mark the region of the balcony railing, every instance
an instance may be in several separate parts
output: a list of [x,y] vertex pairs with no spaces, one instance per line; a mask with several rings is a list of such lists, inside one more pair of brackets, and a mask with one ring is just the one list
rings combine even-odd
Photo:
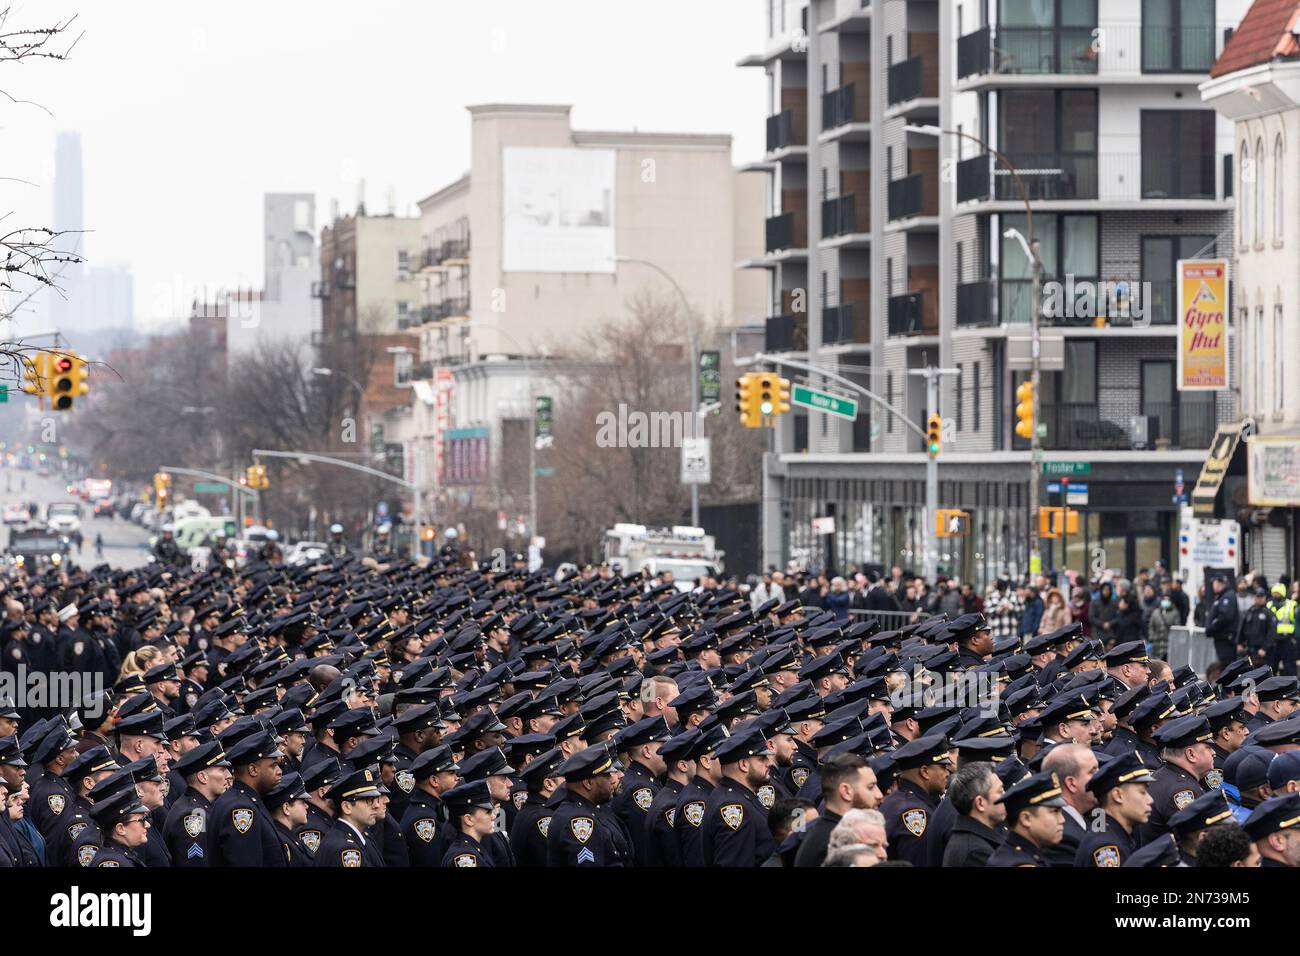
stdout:
[[834,306],[822,306],[822,342],[826,345],[853,344],[857,343],[866,344],[870,342],[869,324],[866,320],[869,313],[867,305],[849,302]]
[[[1016,169],[1030,200],[1051,200],[1098,199],[1098,154],[1077,153],[1006,153],[1008,160]],[[999,200],[1020,200],[1022,196],[1015,177],[1001,167],[994,170],[995,194]],[[1136,199],[1136,182],[1133,191]]]
[[807,312],[797,314],[789,314],[768,318],[765,324],[765,351],[808,351]]
[[923,95],[924,77],[924,62],[922,57],[915,56],[901,62],[890,66],[887,73],[887,97],[890,106],[917,98]]
[[994,283],[989,279],[957,285],[957,303],[956,324],[960,327],[981,327],[997,325],[997,318],[993,307]]
[[396,385],[406,385],[414,381],[423,381],[433,379],[433,362],[423,362],[412,365],[398,368],[396,372]]
[[957,74],[959,79],[974,75],[1130,75],[1170,73],[1206,73],[1222,48],[1223,39],[1217,28],[1210,26],[1191,26],[1174,29],[1163,26],[1130,24],[1121,26],[985,27],[957,39]]
[[921,172],[901,179],[891,180],[888,187],[888,216],[891,221],[922,214],[924,192]]
[[796,144],[796,134],[793,110],[788,109],[767,118],[766,133],[766,148],[769,153]]
[[1142,153],[1141,189],[1143,198],[1214,199],[1216,194],[1215,171],[1215,158],[1213,152],[1195,155],[1172,151],[1176,144],[1153,144],[1153,148]]
[[888,301],[887,328],[888,334],[892,336],[902,336],[921,335],[926,333],[923,316],[923,293],[916,292],[902,295],[891,296]]
[[[1151,449],[1167,442],[1169,447],[1193,449],[1209,447],[1217,426],[1217,413],[1213,402],[1149,403],[1144,405],[1140,417],[1146,417],[1145,429],[1135,430],[1135,422],[1130,418],[1121,421],[1103,416],[1098,405],[1075,403],[1043,403],[1040,407],[1041,420],[1046,429],[1041,446],[1048,450],[1129,450],[1139,447]],[[1022,440],[1017,440],[1017,445],[1028,445]]]
[[865,121],[865,116],[860,120],[855,114],[855,84],[849,83],[822,96],[823,113],[822,118],[822,130],[829,130],[852,122],[859,121]]
[[430,307],[431,311],[431,320],[435,321],[456,316],[464,316],[469,314],[469,297],[455,297],[446,299]]
[[956,173],[957,203],[990,198],[991,184],[992,157],[985,152],[961,161],[957,164]]
[[857,195],[847,194],[836,198],[824,200],[822,204],[822,238],[827,238],[854,233],[868,230],[869,224],[865,222],[859,224],[857,213]]
[[769,217],[766,221],[766,239],[765,248],[767,252],[795,248],[794,235],[794,213],[785,213],[773,217]]
[[441,261],[467,258],[469,253],[469,242],[468,238],[456,238],[444,241],[441,245]]
[[[1072,314],[1054,314],[1053,301],[1044,297],[1041,321],[1044,326],[1065,327],[1128,327],[1167,326],[1175,323],[1176,297],[1175,283],[1172,279],[1138,280],[1133,281],[1075,277],[1073,286],[1065,286],[1059,302]],[[999,284],[1000,306],[998,316],[1001,322],[1009,324],[1026,324],[1032,321],[1031,280],[1023,278],[1003,278]],[[960,298],[961,290],[959,286],[958,325],[962,324]],[[1044,283],[1054,281],[1054,277],[1044,277]]]

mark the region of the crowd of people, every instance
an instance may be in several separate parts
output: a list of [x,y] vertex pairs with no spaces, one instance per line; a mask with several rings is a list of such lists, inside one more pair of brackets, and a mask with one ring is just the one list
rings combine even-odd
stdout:
[[[1185,621],[1178,584],[1162,575],[1066,596],[1044,580],[1020,588],[1001,581],[985,592],[895,576],[837,583],[814,595],[810,582],[768,576],[749,595],[730,585],[679,590],[670,580],[589,568],[565,577],[515,561],[501,570],[447,548],[435,559],[339,555],[289,568],[270,551],[237,568],[216,558],[205,571],[156,562],[140,569],[20,569],[3,580],[0,663],[9,675],[74,673],[103,686],[72,701],[12,699],[0,706],[0,866],[94,867],[919,866],[1300,866],[1300,682],[1282,664],[1248,650],[1202,674],[1163,663],[1124,619],[1168,604]],[[847,608],[924,612],[908,622],[850,618]]]
[[[1072,575],[1037,575],[1032,582],[1000,577],[981,593],[968,582],[957,582],[941,574],[933,585],[895,565],[887,577],[869,570],[845,576],[786,573],[771,568],[749,589],[752,607],[770,599],[797,598],[804,607],[819,607],[833,612],[843,622],[856,612],[903,614],[913,616],[983,614],[997,637],[1033,637],[1073,623],[1080,626],[1085,637],[1101,641],[1104,647],[1142,640],[1157,659],[1168,657],[1170,629],[1192,624],[1206,629],[1222,665],[1245,653],[1287,675],[1295,675],[1298,651],[1295,639],[1296,612],[1300,602],[1300,582],[1282,578],[1271,585],[1262,574],[1239,576],[1234,591],[1227,576],[1214,577],[1209,586],[1199,585],[1194,606],[1181,581],[1158,562],[1153,568],[1140,570],[1134,579],[1103,577],[1089,584]],[[1233,602],[1218,600],[1226,591]]]

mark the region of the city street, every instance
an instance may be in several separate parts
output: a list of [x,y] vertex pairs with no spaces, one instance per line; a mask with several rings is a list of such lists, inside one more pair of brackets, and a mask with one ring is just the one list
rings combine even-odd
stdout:
[[[89,567],[105,561],[116,568],[134,567],[147,563],[150,558],[148,542],[150,532],[123,518],[93,518],[93,503],[81,502],[67,492],[67,484],[60,475],[41,477],[35,472],[6,467],[0,469],[3,480],[3,505],[36,502],[42,509],[50,503],[76,501],[81,503],[83,546],[79,554],[74,546],[71,557],[78,566]],[[94,542],[97,533],[103,536],[104,554],[102,559],[95,557]]]

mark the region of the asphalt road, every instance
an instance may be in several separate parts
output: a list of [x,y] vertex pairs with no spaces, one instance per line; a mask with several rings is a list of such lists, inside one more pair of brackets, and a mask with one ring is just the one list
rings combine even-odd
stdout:
[[[60,476],[40,477],[37,472],[0,467],[0,502],[7,504],[36,502],[43,507],[51,502],[79,502],[82,507],[82,533],[85,541],[79,554],[74,546],[71,557],[78,566],[90,567],[105,561],[115,567],[126,568],[147,564],[150,557],[148,542],[150,532],[124,518],[93,518],[93,503],[86,503],[67,492],[67,482]],[[103,539],[103,558],[96,556],[94,543],[97,532]]]

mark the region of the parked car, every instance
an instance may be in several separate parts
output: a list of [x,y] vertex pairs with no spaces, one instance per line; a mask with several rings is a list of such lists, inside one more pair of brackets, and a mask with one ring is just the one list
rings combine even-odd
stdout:
[[328,545],[322,542],[306,541],[299,541],[289,547],[285,552],[285,563],[292,566],[309,564],[319,560],[326,556],[328,551]]
[[93,518],[111,518],[115,517],[116,511],[114,503],[107,499],[103,499],[95,503],[93,510]]

